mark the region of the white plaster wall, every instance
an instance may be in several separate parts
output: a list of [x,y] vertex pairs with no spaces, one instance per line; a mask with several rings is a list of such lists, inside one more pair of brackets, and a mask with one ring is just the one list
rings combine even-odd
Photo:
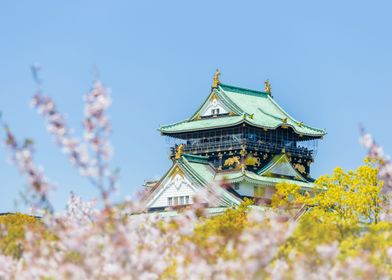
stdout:
[[168,203],[168,198],[171,197],[189,196],[190,198],[189,203],[192,203],[192,198],[195,193],[194,188],[192,188],[191,184],[188,179],[177,174],[177,175],[167,181],[164,185],[161,192],[156,195],[149,207],[165,207],[169,206]]
[[236,190],[240,195],[249,196],[253,196],[255,195],[254,190],[254,186],[259,186],[263,188],[264,188],[264,193],[263,197],[266,198],[272,198],[272,197],[275,192],[276,191],[274,187],[268,186],[257,185],[249,183],[244,181],[239,184],[239,188],[240,189]]
[[214,100],[216,101],[210,101],[201,113],[201,116],[211,116],[212,114],[212,109],[219,109],[219,114],[227,114],[228,112],[218,100]]
[[240,195],[249,196],[254,196],[254,184],[249,183],[245,181],[239,183],[239,188],[240,189],[236,190]]

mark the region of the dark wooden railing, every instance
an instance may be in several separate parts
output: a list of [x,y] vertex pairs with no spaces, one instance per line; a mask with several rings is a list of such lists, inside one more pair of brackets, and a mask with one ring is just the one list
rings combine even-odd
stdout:
[[[283,150],[288,153],[292,156],[300,157],[306,159],[313,159],[314,153],[316,151],[301,147],[292,147],[292,146],[274,143],[268,143],[259,141],[255,141],[247,139],[243,139],[239,141],[221,141],[189,144],[184,144],[183,152],[191,154],[201,154],[213,152],[227,151],[234,150],[238,150],[244,148],[250,150],[274,154],[280,154]],[[176,146],[170,149],[171,156],[175,156],[177,144]]]

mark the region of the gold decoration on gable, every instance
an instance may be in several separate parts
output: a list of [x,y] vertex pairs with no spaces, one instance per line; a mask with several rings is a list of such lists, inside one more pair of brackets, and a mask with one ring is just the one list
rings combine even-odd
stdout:
[[253,156],[249,154],[245,160],[245,165],[249,166],[253,166],[255,167],[260,165],[260,158],[256,157],[253,157]]
[[180,159],[182,154],[183,154],[184,144],[181,144],[177,147],[175,157],[176,160]]
[[301,164],[297,163],[293,165],[295,169],[301,173],[301,174],[305,174],[306,172],[305,167]]
[[240,158],[239,156],[236,156],[229,158],[225,160],[224,165],[226,167],[230,167],[236,165],[240,165]]
[[200,114],[198,113],[197,113],[194,118],[196,120],[200,120],[201,118]]
[[174,170],[173,170],[169,176],[172,178],[176,176],[177,175],[182,176],[180,177],[184,178],[184,175],[182,170],[177,166],[176,166]]

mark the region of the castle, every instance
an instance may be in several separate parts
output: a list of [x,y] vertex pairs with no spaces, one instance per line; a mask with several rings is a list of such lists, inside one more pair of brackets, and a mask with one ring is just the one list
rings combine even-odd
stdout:
[[[276,184],[282,182],[296,183],[304,190],[312,190],[314,181],[310,175],[310,168],[315,156],[318,141],[327,133],[323,130],[315,128],[298,121],[292,117],[275,102],[271,93],[271,84],[266,80],[264,91],[251,90],[221,83],[219,79],[220,73],[218,69],[214,75],[211,91],[203,103],[189,119],[169,125],[164,125],[159,128],[161,134],[173,140],[174,144],[170,149],[170,157],[173,162],[172,166],[159,181],[145,183],[148,193],[144,201],[146,209],[150,212],[172,212],[192,204],[196,193],[201,190],[211,194],[217,194],[217,199],[209,209],[212,213],[224,211],[226,208],[238,205],[246,198],[256,199],[262,205],[269,206]],[[209,204],[207,195],[204,203]]]

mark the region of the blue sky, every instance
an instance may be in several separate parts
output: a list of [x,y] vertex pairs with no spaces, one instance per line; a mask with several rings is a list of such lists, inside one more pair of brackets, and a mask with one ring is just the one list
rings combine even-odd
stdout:
[[[5,119],[19,137],[30,137],[35,140],[37,152],[36,159],[45,169],[49,178],[58,185],[58,191],[51,196],[56,209],[63,209],[71,189],[88,200],[98,195],[93,188],[70,167],[66,158],[56,147],[39,117],[27,104],[35,89],[29,66],[38,61],[44,68],[42,73],[45,93],[53,97],[62,112],[66,112],[70,124],[80,133],[83,105],[81,97],[89,90],[93,76],[93,66],[97,65],[102,81],[112,89],[113,104],[110,113],[114,129],[113,140],[115,151],[113,165],[121,168],[120,189],[115,199],[120,200],[138,190],[145,179],[158,178],[171,166],[167,145],[156,129],[161,125],[188,118],[209,93],[213,73],[219,66],[222,82],[253,89],[263,89],[265,79],[270,79],[275,100],[298,120],[327,130],[328,134],[320,144],[318,154],[311,173],[315,177],[330,172],[338,165],[347,169],[354,168],[361,164],[365,152],[358,144],[358,126],[361,122],[384,147],[386,151],[392,153],[390,118],[390,109],[392,101],[392,22],[391,1],[225,1],[129,1],[1,1],[0,3],[0,98],[0,107]],[[7,160],[7,152],[0,148],[0,211],[15,211],[14,201],[24,186],[24,180]],[[25,210],[21,204],[18,210]]]

